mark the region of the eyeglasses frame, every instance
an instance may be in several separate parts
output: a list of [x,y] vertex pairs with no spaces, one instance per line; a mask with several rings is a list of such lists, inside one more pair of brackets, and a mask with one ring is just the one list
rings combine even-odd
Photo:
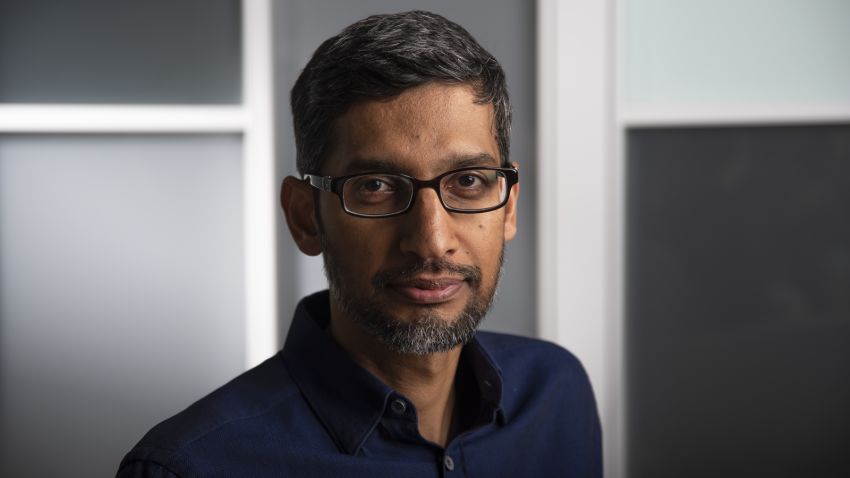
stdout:
[[[429,188],[435,191],[444,209],[451,212],[466,214],[475,214],[487,212],[499,209],[505,206],[510,198],[512,187],[519,182],[518,169],[510,167],[475,166],[470,166],[447,171],[429,180],[421,180],[403,173],[393,173],[384,171],[378,172],[367,172],[336,177],[307,174],[302,175],[302,179],[318,190],[329,192],[337,195],[343,211],[355,217],[372,218],[383,218],[401,215],[409,211],[413,205],[420,189]],[[387,214],[364,214],[351,211],[346,207],[343,197],[343,187],[345,182],[353,178],[371,174],[380,175],[393,175],[402,177],[410,181],[413,186],[409,202],[402,210]],[[493,207],[471,210],[454,208],[447,205],[442,196],[440,188],[440,181],[446,176],[469,170],[485,170],[498,171],[505,174],[507,182],[507,193],[501,203]]]

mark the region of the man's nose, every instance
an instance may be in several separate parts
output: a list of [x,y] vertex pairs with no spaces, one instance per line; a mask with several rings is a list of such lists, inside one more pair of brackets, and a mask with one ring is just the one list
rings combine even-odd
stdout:
[[444,208],[435,190],[428,188],[419,190],[411,209],[401,216],[402,226],[400,246],[403,253],[414,255],[423,260],[448,258],[457,251],[458,245],[454,222],[455,218]]

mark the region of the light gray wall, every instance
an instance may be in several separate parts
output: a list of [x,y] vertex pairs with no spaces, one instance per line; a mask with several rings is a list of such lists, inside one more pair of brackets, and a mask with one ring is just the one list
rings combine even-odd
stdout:
[[626,0],[621,3],[623,10],[623,99],[628,105],[641,106],[707,105],[740,108],[745,105],[790,104],[847,104],[850,100],[850,27],[850,3],[845,0],[718,0],[694,2],[675,0]]
[[113,475],[123,454],[155,423],[175,413],[242,371],[244,362],[243,285],[241,183],[241,140],[236,136],[0,135],[0,477],[69,477]]
[[[533,336],[536,332],[535,275],[535,204],[534,197],[536,169],[535,158],[535,17],[534,2],[515,0],[436,1],[422,2],[413,1],[365,0],[342,2],[327,0],[286,0],[278,3],[275,18],[277,28],[276,53],[277,83],[280,87],[278,129],[279,153],[278,167],[281,177],[295,172],[295,154],[288,94],[297,76],[319,44],[351,23],[372,14],[424,9],[438,13],[462,25],[486,48],[497,57],[506,71],[514,110],[511,157],[520,164],[521,187],[518,236],[507,246],[505,270],[494,308],[483,325],[485,329]],[[317,289],[324,283],[320,260],[300,261],[281,216],[279,221],[281,270],[281,314],[282,334],[286,333],[294,301],[304,292]],[[308,275],[310,284],[299,284],[292,281],[301,275]]]

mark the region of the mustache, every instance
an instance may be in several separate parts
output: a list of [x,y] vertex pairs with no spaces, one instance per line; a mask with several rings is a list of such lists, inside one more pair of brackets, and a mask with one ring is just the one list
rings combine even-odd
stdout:
[[457,264],[447,260],[442,259],[440,260],[427,260],[404,266],[397,268],[384,270],[376,273],[372,280],[373,285],[378,288],[386,287],[393,283],[411,279],[422,273],[450,273],[454,276],[460,276],[474,288],[478,286],[481,282],[482,273],[479,267],[474,266]]

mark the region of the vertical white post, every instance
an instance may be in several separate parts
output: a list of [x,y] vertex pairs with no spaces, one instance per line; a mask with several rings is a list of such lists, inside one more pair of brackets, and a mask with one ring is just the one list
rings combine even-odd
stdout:
[[614,57],[612,0],[540,0],[538,6],[538,82],[539,219],[538,278],[539,330],[542,338],[556,342],[574,352],[584,364],[596,393],[603,429],[606,476],[622,476],[620,409],[619,351],[620,321],[618,211],[619,185],[613,115],[614,91],[612,69]]
[[276,282],[275,215],[277,211],[276,191],[274,173],[274,144],[272,26],[273,21],[271,0],[242,0],[243,105],[246,119],[243,141],[243,182],[245,273],[245,326],[246,366],[250,368],[274,354],[278,347]]
[[538,282],[537,298],[538,306],[538,333],[541,338],[557,342],[559,329],[557,294],[558,271],[557,266],[560,262],[560,249],[557,243],[557,216],[560,206],[556,203],[558,187],[558,172],[549,168],[558,168],[558,133],[560,128],[557,108],[560,101],[560,90],[558,86],[558,47],[557,0],[539,0],[537,12],[537,62],[538,66],[537,91],[538,131],[537,135],[538,187],[537,195],[538,215],[538,254],[537,258]]

